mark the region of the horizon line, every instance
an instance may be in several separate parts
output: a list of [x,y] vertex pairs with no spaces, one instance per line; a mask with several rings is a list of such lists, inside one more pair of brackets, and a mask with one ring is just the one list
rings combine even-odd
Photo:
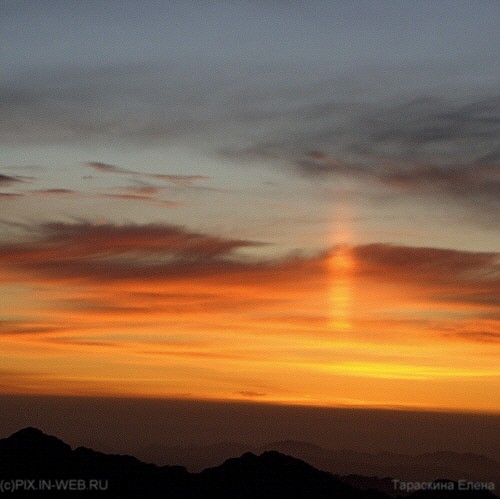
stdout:
[[261,400],[235,399],[209,398],[193,398],[177,396],[167,397],[153,396],[127,395],[65,394],[6,393],[0,393],[0,398],[72,399],[133,401],[142,402],[146,401],[167,402],[179,402],[197,404],[230,405],[243,405],[257,407],[274,407],[279,408],[323,410],[356,411],[399,412],[403,413],[444,414],[478,415],[492,417],[500,417],[500,411],[442,407],[428,407],[405,405],[378,405],[342,404],[330,405],[324,404],[318,405],[305,403]]

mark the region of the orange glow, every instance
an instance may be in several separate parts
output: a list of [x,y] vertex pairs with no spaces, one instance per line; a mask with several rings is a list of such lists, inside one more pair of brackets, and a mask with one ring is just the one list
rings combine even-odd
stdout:
[[[500,329],[496,314],[499,285],[495,275],[498,256],[383,245],[352,246],[337,244],[331,252],[309,257],[291,257],[272,262],[243,262],[219,257],[219,253],[245,242],[191,236],[178,230],[169,240],[156,226],[146,235],[132,228],[113,228],[111,232],[121,232],[115,247],[101,226],[97,229],[103,247],[92,245],[94,227],[84,226],[58,232],[46,241],[0,248],[1,313],[0,334],[2,393],[17,393],[143,396],[238,400],[314,405],[398,406],[468,410],[500,411],[499,401],[490,395],[499,387]],[[140,258],[128,261],[123,255],[133,250]]]
[[341,246],[329,257],[329,269],[332,282],[330,291],[331,309],[331,327],[336,330],[349,330],[352,326],[351,319],[353,304],[353,279],[352,274],[354,267],[354,260],[348,247],[346,246]]
[[354,304],[354,283],[353,272],[355,269],[355,261],[353,255],[349,246],[353,238],[353,233],[350,220],[352,217],[352,210],[347,199],[343,199],[337,204],[334,216],[335,224],[333,234],[333,239],[334,249],[328,259],[328,268],[330,280],[330,326],[334,332],[346,332],[352,329],[352,319]]

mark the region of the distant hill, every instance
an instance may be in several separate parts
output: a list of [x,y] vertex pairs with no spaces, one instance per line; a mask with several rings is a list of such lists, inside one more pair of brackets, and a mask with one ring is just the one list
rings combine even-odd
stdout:
[[452,480],[495,481],[500,488],[500,463],[490,458],[480,455],[471,453],[441,452],[426,453],[412,456],[398,453],[383,452],[375,454],[365,453],[348,450],[331,450],[307,443],[288,440],[268,444],[258,449],[257,452],[271,449],[300,458],[318,468],[341,475],[349,475],[354,474],[366,476],[396,477],[402,480],[415,481],[431,481],[441,477],[445,477]]
[[[500,463],[486,456],[470,453],[444,452],[445,451],[413,455],[385,452],[375,454],[344,450],[329,449],[310,443],[291,440],[283,440],[256,447],[233,442],[220,443],[201,446],[170,446],[158,444],[145,449],[141,454],[141,458],[161,464],[174,462],[184,466],[191,471],[199,471],[216,465],[231,457],[248,452],[260,454],[268,450],[275,450],[301,459],[320,469],[339,475],[359,475],[367,477],[397,477],[402,480],[430,481],[443,476],[453,480],[493,481],[500,485]],[[385,486],[381,485],[383,491]]]
[[[56,437],[47,435],[35,428],[25,428],[0,441],[0,492],[9,492],[8,488],[17,487],[17,492],[9,495],[13,497],[47,498],[52,497],[77,497],[83,499],[92,497],[119,498],[237,499],[282,499],[313,499],[317,498],[366,499],[388,499],[390,495],[378,490],[362,490],[371,487],[370,477],[354,477],[344,480],[328,472],[319,470],[304,461],[276,451],[265,451],[258,455],[248,452],[236,458],[229,459],[218,466],[206,469],[199,473],[190,473],[182,466],[160,466],[145,463],[131,456],[106,454],[83,447],[74,449]],[[489,492],[481,491],[466,495],[456,492],[448,496],[479,499],[496,497]],[[409,498],[443,497],[425,492],[419,495],[411,494]]]

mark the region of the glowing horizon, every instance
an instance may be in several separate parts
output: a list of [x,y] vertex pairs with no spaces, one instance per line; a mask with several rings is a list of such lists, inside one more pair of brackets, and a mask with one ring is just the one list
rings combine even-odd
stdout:
[[0,100],[2,104],[0,182],[0,393],[162,397],[326,406],[447,408],[455,410],[499,412],[500,358],[500,262],[497,62],[490,47],[496,46],[500,3],[480,10],[466,2],[453,7],[415,2],[354,6],[347,2],[309,2],[306,7],[275,2],[194,5],[190,2],[120,2],[119,14],[114,2],[44,2],[44,10],[31,0],[6,6],[4,60]]
[[[499,407],[489,394],[498,379],[498,351],[480,331],[497,327],[484,314],[495,307],[486,303],[464,309],[460,302],[442,300],[436,293],[445,297],[460,292],[464,298],[486,292],[497,284],[488,277],[498,256],[379,245],[334,247],[332,251],[309,257],[287,257],[273,262],[228,258],[235,246],[253,246],[252,241],[227,241],[166,226],[132,226],[79,223],[47,226],[38,241],[3,244],[0,250],[4,263],[3,287],[12,297],[3,306],[12,316],[2,323],[5,393],[21,393],[167,397],[239,400],[321,406],[405,407],[436,409],[499,411]],[[464,398],[455,390],[469,386]],[[436,273],[434,261],[440,261],[441,270]],[[22,305],[31,294],[31,306]],[[14,291],[23,282],[24,292]],[[480,358],[470,356],[472,347]],[[125,256],[135,254],[133,261]]]

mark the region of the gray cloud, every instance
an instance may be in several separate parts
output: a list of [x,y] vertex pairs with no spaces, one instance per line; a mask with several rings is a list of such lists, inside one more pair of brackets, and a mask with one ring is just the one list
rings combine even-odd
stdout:
[[96,170],[106,173],[120,174],[160,180],[176,185],[183,186],[193,186],[197,181],[209,179],[211,177],[199,175],[188,175],[166,174],[152,174],[125,169],[117,166],[99,162],[88,162],[86,165]]
[[318,151],[307,153],[304,159],[297,162],[298,167],[306,174],[321,177],[338,174],[355,178],[374,180],[388,187],[403,191],[445,193],[466,200],[471,198],[495,203],[499,202],[500,188],[500,164],[490,164],[479,161],[463,165],[416,164],[406,163],[375,163],[369,168],[365,168],[359,165],[346,163]]
[[162,141],[192,133],[207,126],[218,107],[217,103],[209,104],[218,83],[208,75],[198,75],[179,66],[171,67],[158,67],[139,65],[125,65],[83,70],[71,68],[50,71],[38,70],[31,71],[4,85],[0,90],[0,110],[3,117],[0,133],[9,143],[34,143],[78,141],[102,137],[108,140],[125,139],[143,143]]
[[135,194],[125,193],[119,194],[102,194],[100,197],[111,199],[120,199],[130,201],[137,201],[142,202],[151,203],[155,205],[170,208],[177,207],[183,205],[183,203],[174,201],[160,199],[146,195]]
[[482,207],[488,210],[500,208],[500,149],[498,143],[500,132],[500,99],[495,96],[481,97],[463,95],[452,98],[441,96],[431,96],[419,98],[399,97],[397,102],[387,98],[377,102],[360,105],[353,102],[341,105],[329,100],[321,106],[310,103],[286,116],[286,123],[267,128],[264,120],[262,137],[243,147],[227,147],[221,153],[240,161],[260,157],[279,168],[288,167],[291,172],[322,181],[339,175],[383,185],[397,192],[441,193],[478,208]]
[[456,195],[467,197],[477,195],[486,197],[497,201],[500,194],[500,163],[497,165],[488,165],[474,164],[450,168],[440,167],[433,165],[424,165],[400,171],[395,170],[389,173],[384,173],[379,177],[386,185],[392,185],[408,189],[414,189],[444,191]]
[[176,185],[185,186],[190,186],[194,185],[196,181],[209,179],[211,177],[199,175],[183,175],[161,174],[150,174],[149,177],[156,179],[163,180]]
[[[376,103],[365,103],[347,102],[341,105],[328,101],[321,103],[310,103],[288,115],[289,124],[267,130],[262,139],[242,148],[230,148],[225,152],[235,155],[260,155],[288,159],[308,174],[336,173],[342,165],[353,165],[367,172],[391,163],[400,163],[402,168],[423,163],[432,163],[443,167],[473,163],[483,164],[496,164],[500,159],[500,151],[497,140],[500,130],[499,98],[492,96],[483,100],[473,95],[451,99],[441,96],[427,96],[416,98],[400,96],[397,100],[384,99]],[[320,151],[324,157],[336,158],[336,162],[311,164],[305,160],[311,159],[310,151]]]
[[[79,141],[100,137],[146,143],[168,141],[172,138],[193,141],[193,137],[207,139],[196,142],[210,144],[211,152],[229,157],[238,164],[249,158],[264,158],[269,165],[289,166],[289,171],[312,178],[343,174],[375,180],[395,189],[442,192],[497,204],[500,122],[498,94],[483,76],[476,81],[463,77],[460,69],[425,66],[361,69],[341,75],[319,75],[298,74],[285,67],[236,67],[218,72],[206,68],[200,74],[178,64],[174,67],[130,66],[101,68],[90,71],[70,70],[54,75],[35,73],[0,90],[0,98],[4,120],[0,131],[8,140],[25,142],[73,140]],[[94,161],[88,165],[101,172],[146,177],[184,186],[206,178],[201,176],[158,174],[146,174]],[[463,70],[472,72],[472,66]]]
[[18,198],[23,196],[23,194],[17,193],[12,193],[0,192],[0,198],[10,199],[13,198]]
[[126,174],[130,174],[134,175],[135,172],[125,169],[112,165],[100,162],[87,162],[86,165],[98,171],[107,173]]
[[19,178],[10,176],[2,174],[0,174],[0,185],[8,185],[14,183],[23,181]]
[[254,398],[266,396],[267,394],[263,392],[259,392],[251,390],[242,390],[244,391],[233,392],[237,395],[240,395],[246,398]]
[[[128,65],[89,70],[69,69],[47,73],[41,71],[24,74],[23,78],[6,85],[0,90],[0,103],[4,119],[2,132],[8,137],[25,141],[79,140],[98,135],[113,138],[126,138],[142,142],[164,140],[199,133],[242,131],[247,147],[296,156],[310,150],[354,156],[381,154],[388,155],[437,154],[443,145],[452,143],[467,152],[472,145],[483,155],[492,154],[492,141],[498,154],[497,133],[499,124],[498,97],[491,89],[463,82],[461,78],[462,67],[454,71],[433,67],[362,69],[334,76],[318,70],[318,75],[294,72],[288,67],[255,66],[235,67],[217,72],[209,68],[199,72],[180,65],[166,67]],[[240,146],[230,132],[226,147],[235,150]],[[454,84],[454,94],[448,90]]]
[[72,195],[81,194],[78,192],[70,189],[60,188],[52,188],[48,189],[42,189],[29,191],[30,194],[51,195]]

